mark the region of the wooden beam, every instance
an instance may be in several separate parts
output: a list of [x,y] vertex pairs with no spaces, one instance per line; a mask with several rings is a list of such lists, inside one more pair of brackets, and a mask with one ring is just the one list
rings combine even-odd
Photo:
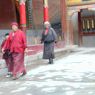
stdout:
[[66,38],[67,40],[66,36],[67,38],[67,32],[66,34],[67,30],[67,24],[66,20],[67,12],[66,1],[64,0],[60,0],[61,12],[61,20],[62,32],[63,32],[65,45],[66,45]]

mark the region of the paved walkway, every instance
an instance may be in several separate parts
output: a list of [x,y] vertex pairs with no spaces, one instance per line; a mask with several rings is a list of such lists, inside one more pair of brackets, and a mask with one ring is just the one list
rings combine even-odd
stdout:
[[12,81],[11,79],[7,79],[5,78],[0,81],[0,95],[36,95],[95,95],[95,48],[80,48],[68,56],[61,58],[60,59],[55,61],[55,64],[49,65],[44,65],[36,68],[29,71],[26,76],[19,79],[20,80]]
[[[34,68],[36,66],[33,66],[34,65],[38,66],[42,64],[44,64],[44,62],[42,60],[43,52],[40,51],[35,54],[31,55],[32,54],[28,55],[25,55],[25,62],[24,62],[26,66],[30,68],[31,66],[31,64]],[[55,55],[57,59],[58,57],[66,55],[71,52],[75,50],[76,48],[77,50],[77,46],[73,45],[75,46],[71,46],[62,48],[55,48]],[[7,70],[6,65],[4,60],[0,58],[0,78],[3,74],[4,76],[7,72]],[[37,48],[38,48],[38,47],[37,46]]]

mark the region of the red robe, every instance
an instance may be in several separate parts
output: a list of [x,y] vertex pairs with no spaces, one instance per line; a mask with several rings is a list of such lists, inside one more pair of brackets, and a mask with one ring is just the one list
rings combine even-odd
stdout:
[[2,43],[1,45],[1,49],[4,49],[5,54],[2,54],[4,55],[3,56],[3,59],[6,59],[5,60],[8,70],[8,72],[12,72],[13,70],[13,69],[12,56],[8,56],[7,58],[4,58],[4,56],[5,55],[6,55],[6,53],[10,50],[10,44],[9,39],[5,39]]
[[6,39],[2,42],[1,47],[1,49],[8,50],[6,49],[10,49],[10,44],[9,39],[10,38]]
[[10,49],[11,52],[22,53],[23,53],[26,47],[27,47],[26,44],[26,37],[24,32],[20,30],[19,30],[14,33],[15,32],[11,32],[9,35],[9,39],[11,44]]
[[1,45],[1,49],[4,47],[6,40],[4,40]]
[[24,32],[20,30],[17,30],[14,34],[14,32],[11,32],[9,35],[9,39],[11,44],[10,47],[10,51],[12,52],[13,64],[13,76],[15,77],[18,75],[16,74],[24,73],[25,75],[26,71],[24,64],[24,53],[26,46],[27,48],[26,43],[26,37]]

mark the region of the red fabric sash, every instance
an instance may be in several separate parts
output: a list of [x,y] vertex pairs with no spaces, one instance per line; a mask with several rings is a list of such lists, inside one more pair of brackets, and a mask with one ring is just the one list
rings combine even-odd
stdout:
[[48,28],[46,28],[45,33],[46,36],[48,33]]

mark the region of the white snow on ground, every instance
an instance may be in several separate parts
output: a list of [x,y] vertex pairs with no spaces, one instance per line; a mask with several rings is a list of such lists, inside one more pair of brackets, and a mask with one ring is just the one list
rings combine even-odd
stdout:
[[[4,87],[8,87],[13,85],[14,83],[14,81],[9,81],[7,82],[3,81],[5,82],[0,82],[0,88]],[[21,83],[19,82],[15,82],[16,85],[19,85]]]
[[2,93],[4,92],[0,92],[0,95],[4,94]]
[[[27,76],[31,76],[31,78],[33,78],[37,76],[38,76],[40,80],[43,80],[43,82],[35,82],[31,85],[36,85],[38,87],[45,87],[43,86],[55,87],[65,85],[70,86],[75,88],[79,88],[83,89],[83,88],[95,85],[95,82],[94,81],[90,83],[89,80],[95,80],[95,53],[93,54],[92,54],[95,49],[91,49],[88,51],[88,49],[85,49],[85,51],[78,52],[68,56],[69,57],[62,58],[62,59],[55,62],[55,64],[51,65],[44,66],[40,66],[39,68],[32,70],[28,72]],[[71,92],[66,93],[66,95],[74,95],[75,92],[73,91],[69,91]],[[88,78],[88,82],[82,79],[85,77]],[[50,89],[46,88],[45,91],[49,90]],[[92,52],[91,55],[89,52]],[[76,83],[76,82],[80,82],[78,83]],[[74,80],[75,82],[74,84]],[[89,93],[91,93],[90,91]],[[54,80],[55,79],[57,80]],[[85,82],[82,82],[83,81]]]
[[56,87],[50,87],[48,88],[43,88],[42,91],[49,92],[54,92],[56,89]]
[[[51,76],[52,77],[54,75],[61,75],[64,73],[62,72],[61,71],[61,70],[65,70],[69,72],[66,72],[70,74],[69,75],[73,75],[71,76],[78,74],[76,73],[80,73],[80,76],[83,75],[83,72],[87,72],[85,73],[90,72],[95,72],[95,54],[91,55],[93,54],[81,54],[78,53],[74,54],[62,59],[55,62],[56,63],[52,65],[42,66],[36,69],[32,70],[28,72],[28,75],[32,75],[32,76],[37,74],[41,74],[41,73],[46,75],[46,77],[46,78]],[[54,70],[57,70],[56,74],[55,72],[52,73],[50,72]],[[43,76],[44,77],[45,79],[45,76]],[[69,74],[65,74],[67,75]]]
[[67,94],[65,95],[75,95],[75,91],[69,91],[65,93]]
[[27,87],[22,87],[20,88],[19,88],[16,90],[11,91],[11,93],[15,93],[20,92],[26,90]]
[[27,93],[29,94],[25,94],[28,95],[34,95],[30,93]]
[[[95,95],[95,89],[94,91],[95,85],[95,49],[79,49],[78,52],[71,54],[68,56],[56,61],[55,62],[54,64],[42,66],[39,67],[29,71],[27,75],[23,78],[26,79],[23,83],[23,81],[13,82],[8,82],[0,83],[0,87],[5,86],[12,86],[14,84],[19,85],[18,89],[11,90],[11,93],[14,95],[15,93],[19,93],[24,91],[31,87],[33,87],[37,89],[41,89],[39,90],[43,93],[48,93],[44,95],[53,95],[52,93],[62,92],[62,95]],[[29,93],[27,94],[24,95],[33,95]],[[58,94],[53,94],[56,95]]]

